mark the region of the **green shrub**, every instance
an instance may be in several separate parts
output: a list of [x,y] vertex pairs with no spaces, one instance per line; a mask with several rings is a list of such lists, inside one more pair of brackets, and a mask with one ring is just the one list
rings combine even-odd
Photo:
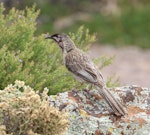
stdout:
[[[34,36],[36,29],[36,19],[40,11],[36,11],[34,6],[31,8],[27,8],[23,11],[17,10],[14,8],[10,10],[8,14],[4,15],[5,9],[1,3],[0,10],[0,67],[0,89],[2,89],[13,82],[18,79],[24,81],[28,85],[36,89],[41,90],[45,87],[48,87],[49,91],[49,94],[54,94],[60,91],[69,90],[74,86],[76,82],[74,80],[71,75],[67,72],[65,68],[62,64],[61,52],[56,44],[52,41],[45,40],[43,35],[38,36]],[[95,36],[90,36],[89,31],[80,26],[75,35],[74,33],[70,33],[71,36],[79,46],[80,48],[84,48],[88,45],[95,40]]]
[[10,134],[13,133],[13,135],[57,135],[61,135],[65,132],[67,128],[69,123],[67,119],[67,113],[58,111],[58,109],[53,107],[50,107],[48,98],[47,94],[48,90],[46,87],[40,97],[33,89],[28,86],[25,85],[23,81],[15,81],[15,83],[13,86],[12,84],[7,86],[4,90],[0,90],[0,134],[1,134],[6,132]]

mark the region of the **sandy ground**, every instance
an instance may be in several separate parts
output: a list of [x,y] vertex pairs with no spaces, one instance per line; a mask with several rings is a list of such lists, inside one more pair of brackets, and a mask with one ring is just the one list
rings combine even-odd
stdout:
[[94,58],[98,57],[102,55],[110,56],[114,56],[115,54],[115,58],[114,63],[107,67],[106,67],[101,71],[103,75],[105,80],[107,80],[107,76],[108,77],[114,74],[119,77],[120,83],[122,85],[136,85],[144,87],[150,87],[150,50],[143,50],[138,48],[132,47],[125,48],[121,48],[110,46],[93,45],[90,49],[89,54]]

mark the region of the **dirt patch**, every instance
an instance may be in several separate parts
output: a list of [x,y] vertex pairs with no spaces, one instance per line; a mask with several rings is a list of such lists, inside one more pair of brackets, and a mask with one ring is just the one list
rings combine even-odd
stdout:
[[106,78],[114,74],[118,76],[120,81],[121,85],[137,85],[145,87],[150,87],[150,50],[144,50],[134,47],[124,47],[126,48],[121,47],[105,46],[104,46],[96,44],[90,48],[89,54],[94,58],[98,57],[102,55],[110,56],[114,56],[115,54],[115,59],[112,65],[109,66],[104,68],[102,71],[104,77],[106,81],[108,79]]

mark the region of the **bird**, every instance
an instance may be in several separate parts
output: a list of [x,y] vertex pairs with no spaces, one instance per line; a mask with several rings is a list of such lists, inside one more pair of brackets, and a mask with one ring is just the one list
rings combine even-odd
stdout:
[[68,70],[79,82],[83,83],[85,82],[89,84],[93,85],[98,89],[98,93],[102,96],[110,107],[112,111],[113,114],[117,116],[123,116],[126,114],[124,109],[122,105],[113,95],[108,88],[107,88],[102,75],[98,68],[96,66],[87,54],[83,51],[76,47],[76,46],[74,42],[70,37],[69,35],[62,33],[58,33],[56,34],[50,35],[46,35],[45,39],[51,39],[55,41],[58,45],[62,52],[62,53],[64,64]]

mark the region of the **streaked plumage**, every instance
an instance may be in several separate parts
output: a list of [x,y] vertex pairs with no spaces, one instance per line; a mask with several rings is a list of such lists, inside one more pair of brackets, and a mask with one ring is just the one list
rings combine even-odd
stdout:
[[76,47],[74,43],[70,38],[68,35],[62,34],[55,34],[51,36],[46,37],[49,38],[54,39],[58,44],[62,51],[64,63],[66,67],[73,75],[78,81],[82,82],[86,82],[92,84],[94,84],[98,89],[100,94],[106,101],[113,111],[115,115],[119,116],[124,115],[125,115],[125,112],[120,102],[115,99],[114,97],[106,87],[102,76],[100,72],[88,56],[88,55],[81,50]]

